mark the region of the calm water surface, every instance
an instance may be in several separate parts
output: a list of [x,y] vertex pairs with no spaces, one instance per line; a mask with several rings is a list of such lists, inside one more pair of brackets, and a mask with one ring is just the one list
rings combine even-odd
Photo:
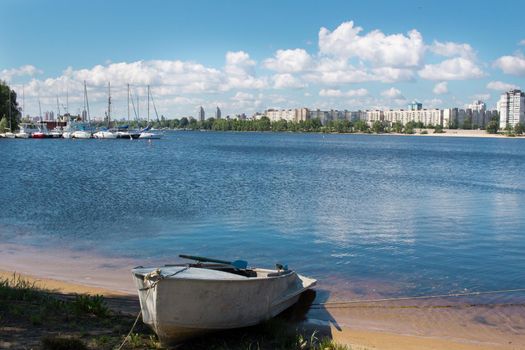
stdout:
[[525,139],[496,139],[299,134],[173,132],[154,142],[114,140],[0,140],[1,168],[0,204],[0,241],[45,246],[63,245],[71,249],[87,250],[110,256],[132,257],[139,263],[172,262],[180,252],[227,258],[246,258],[253,264],[284,263],[320,280],[322,288],[335,290],[356,281],[365,281],[378,287],[384,296],[525,287]]

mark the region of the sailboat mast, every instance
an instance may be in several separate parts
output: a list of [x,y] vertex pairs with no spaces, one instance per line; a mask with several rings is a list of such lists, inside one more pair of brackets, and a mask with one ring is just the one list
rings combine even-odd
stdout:
[[87,108],[87,113],[88,123],[90,123],[90,115],[89,104],[87,92],[87,87],[85,79],[84,81],[84,89],[85,101]]
[[11,88],[9,85],[9,105],[8,109],[9,125],[9,131],[12,132],[12,127],[11,120],[12,116],[11,109],[12,109],[11,102]]
[[84,80],[84,90],[83,103],[82,120],[84,123],[85,121],[84,114],[86,111],[86,83]]
[[41,109],[41,105],[40,98],[38,97],[39,113],[39,117],[41,122],[43,121]]
[[127,114],[128,124],[130,120],[130,87],[128,82],[127,87]]
[[110,82],[108,82],[108,128],[110,128],[110,124],[111,106],[111,97],[110,86]]
[[60,109],[59,102],[58,93],[56,97],[57,109],[57,121],[60,117]]
[[68,86],[67,84],[66,91],[66,114],[69,114],[69,104],[68,100],[69,102],[68,95]]
[[150,115],[150,87],[148,84],[147,89],[147,93],[148,97],[147,102],[147,119],[149,125]]

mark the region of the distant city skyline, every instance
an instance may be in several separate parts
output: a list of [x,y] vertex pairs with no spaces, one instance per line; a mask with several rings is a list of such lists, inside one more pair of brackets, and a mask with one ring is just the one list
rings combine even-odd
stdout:
[[297,1],[278,2],[202,1],[148,4],[132,1],[73,3],[61,0],[48,3],[6,0],[3,5],[5,15],[3,21],[8,33],[0,38],[0,79],[7,81],[25,101],[24,114],[39,115],[39,109],[57,114],[57,96],[62,114],[68,99],[70,113],[80,114],[83,108],[83,81],[86,80],[92,117],[103,117],[107,102],[106,85],[112,81],[112,116],[118,119],[127,116],[127,83],[131,84],[133,94],[140,97],[140,111],[146,111],[146,85],[150,85],[159,114],[169,118],[197,115],[200,106],[212,112],[219,106],[225,116],[273,109],[301,107],[344,110],[404,108],[414,99],[431,108],[463,108],[477,100],[485,101],[487,108],[494,109],[502,92],[515,88],[525,89],[525,32],[520,31],[525,5],[522,1],[511,1],[504,7],[495,1],[486,2],[416,1],[365,3]]

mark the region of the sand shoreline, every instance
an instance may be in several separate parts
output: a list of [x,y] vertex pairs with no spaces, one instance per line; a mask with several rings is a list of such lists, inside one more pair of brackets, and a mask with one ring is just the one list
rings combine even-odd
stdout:
[[[389,304],[382,307],[365,306],[346,309],[332,309],[310,310],[305,326],[331,335],[336,342],[349,345],[354,349],[416,350],[427,349],[453,349],[466,350],[499,349],[525,349],[525,307],[503,308],[462,309],[454,306],[450,308],[427,308],[422,304],[415,307]],[[39,286],[64,293],[99,294],[109,297],[115,296],[132,299],[138,304],[129,270],[136,262],[126,259],[94,257],[88,253],[60,251],[46,252],[34,247],[26,247],[10,244],[0,244],[0,278],[10,278],[16,273],[34,282]]]

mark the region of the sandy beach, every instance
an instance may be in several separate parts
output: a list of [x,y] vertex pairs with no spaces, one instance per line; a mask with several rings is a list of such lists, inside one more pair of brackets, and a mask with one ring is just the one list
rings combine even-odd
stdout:
[[[490,134],[485,131],[487,130],[475,130],[453,129],[444,129],[444,133],[434,133],[434,129],[416,129],[414,134],[410,135],[404,134],[390,133],[385,135],[401,135],[405,136],[440,137],[454,137],[477,138],[492,138],[515,139],[525,139],[523,135],[520,136],[510,137],[502,133],[494,134]],[[422,131],[426,131],[426,134],[421,134]]]
[[[498,305],[472,306],[463,300],[451,301],[439,300],[415,302],[392,302],[368,304],[354,304],[350,307],[339,308],[327,307],[314,307],[307,315],[308,319],[302,326],[331,336],[338,343],[350,345],[355,349],[413,350],[437,349],[479,350],[484,349],[523,349],[525,345],[525,306],[506,303],[503,298]],[[129,273],[129,269],[134,266],[131,260],[95,257],[87,253],[60,251],[42,251],[37,248],[4,244],[0,246],[0,278],[11,278],[15,272],[39,286],[63,293],[78,293],[101,294],[107,297],[129,298],[131,307],[127,311],[131,313],[138,310],[138,303]]]

